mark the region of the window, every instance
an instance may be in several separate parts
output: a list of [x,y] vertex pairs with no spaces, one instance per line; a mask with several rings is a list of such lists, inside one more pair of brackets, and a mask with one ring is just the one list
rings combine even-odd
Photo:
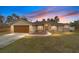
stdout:
[[64,28],[69,28],[69,26],[68,25],[64,25]]
[[57,30],[57,27],[55,26],[51,26],[51,30]]
[[43,30],[43,26],[38,26],[38,30]]

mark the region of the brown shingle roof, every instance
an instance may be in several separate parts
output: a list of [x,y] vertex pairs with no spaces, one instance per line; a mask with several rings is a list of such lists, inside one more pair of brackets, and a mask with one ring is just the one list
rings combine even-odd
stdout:
[[44,23],[40,21],[35,21],[37,22],[33,22],[32,25],[44,25]]
[[59,26],[70,25],[67,23],[57,23],[50,21],[51,22],[45,21],[35,21],[37,22],[33,22],[32,25],[45,25],[43,24],[47,23],[51,25]]

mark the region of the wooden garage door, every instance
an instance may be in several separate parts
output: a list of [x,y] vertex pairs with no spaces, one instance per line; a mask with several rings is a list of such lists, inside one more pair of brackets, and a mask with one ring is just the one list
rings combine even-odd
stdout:
[[29,26],[25,25],[15,25],[14,28],[14,32],[23,33],[28,33],[29,31]]

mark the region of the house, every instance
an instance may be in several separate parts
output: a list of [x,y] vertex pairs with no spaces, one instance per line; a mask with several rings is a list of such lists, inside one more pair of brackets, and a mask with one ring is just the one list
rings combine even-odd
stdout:
[[59,32],[65,31],[69,31],[70,25],[69,24],[57,23],[49,21],[50,20],[44,21],[46,20],[41,21],[31,22],[27,20],[23,20],[21,19],[17,21],[16,20],[13,24],[12,22],[10,29],[11,29],[11,32],[20,33],[42,33],[42,34],[47,32],[45,31],[55,31],[53,32],[61,31]]

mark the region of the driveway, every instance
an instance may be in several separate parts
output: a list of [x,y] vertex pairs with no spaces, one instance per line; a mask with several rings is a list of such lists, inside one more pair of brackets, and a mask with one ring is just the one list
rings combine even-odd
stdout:
[[33,34],[21,33],[15,33],[7,34],[0,36],[0,48],[2,48],[12,43],[13,42],[17,41],[15,40],[19,40],[19,39],[24,37],[25,36],[48,36],[52,34],[48,32],[46,32],[48,33],[43,35],[39,35],[35,34],[37,35]]
[[2,48],[6,46],[19,39],[27,35],[24,33],[10,33],[12,34],[7,34],[0,36],[0,48]]

